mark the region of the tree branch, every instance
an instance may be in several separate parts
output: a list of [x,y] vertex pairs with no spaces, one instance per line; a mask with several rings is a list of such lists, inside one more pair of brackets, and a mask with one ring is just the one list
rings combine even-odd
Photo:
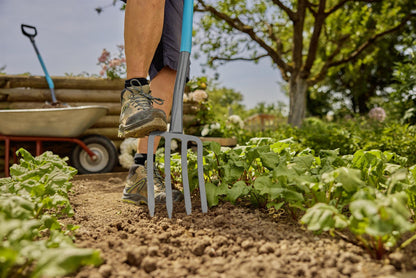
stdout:
[[272,0],[272,2],[284,11],[288,16],[290,20],[294,21],[295,19],[295,12],[293,12],[290,8],[286,6],[279,0]]
[[[409,20],[413,17],[416,17],[416,13],[411,13],[406,16],[398,25],[392,28],[380,33],[374,35],[362,44],[353,52],[347,57],[338,61],[333,62],[329,64],[329,67],[332,67],[337,66],[350,61],[354,59],[370,46],[374,44],[376,40],[386,35],[394,32],[397,31],[403,27],[407,22]],[[370,1],[372,0],[367,0]]]
[[333,13],[339,9],[343,7],[344,4],[352,0],[341,0],[340,2],[331,8],[327,11],[325,13],[327,16]]
[[307,58],[304,66],[302,70],[302,75],[305,79],[310,73],[310,71],[316,58],[316,54],[318,49],[319,43],[319,39],[322,29],[322,27],[324,24],[326,16],[325,12],[326,0],[320,0],[319,3],[318,10],[316,14],[315,19],[313,30],[309,46]]
[[269,57],[268,53],[251,58],[241,57],[228,58],[224,57],[213,56],[210,60],[213,61],[253,61],[258,60],[265,57]]
[[266,52],[277,65],[281,72],[283,78],[288,78],[287,73],[292,71],[291,67],[282,60],[281,54],[276,51],[271,47],[254,32],[253,27],[245,24],[241,21],[238,17],[232,18],[226,14],[219,11],[213,7],[205,3],[204,0],[197,0],[200,5],[202,6],[203,10],[210,13],[215,17],[222,20],[235,29],[241,32],[246,34],[255,42],[266,51]]
[[302,67],[303,59],[302,50],[303,52],[303,36],[306,11],[308,4],[307,0],[299,0],[296,14],[295,19],[293,22],[293,51],[292,58],[294,70],[297,73],[299,73]]
[[341,0],[340,2],[331,8],[327,11],[325,12],[327,16],[328,16],[338,10],[338,9],[342,8],[345,3],[350,2],[362,2],[371,3],[380,2],[383,0]]
[[[344,43],[350,36],[345,36],[339,40],[337,48],[328,58],[318,74],[314,77],[308,80],[308,84],[313,85],[324,79],[328,69],[351,61],[358,57],[362,52],[370,46],[374,44],[377,40],[389,34],[399,30],[408,22],[411,18],[416,17],[416,13],[411,13],[406,16],[399,24],[392,28],[380,33],[374,35],[366,41],[360,45],[357,49],[345,58],[337,61],[333,61],[336,56],[341,52],[341,48]],[[365,2],[374,2],[379,0],[368,0]]]
[[329,68],[329,65],[334,59],[341,51],[344,44],[350,37],[350,35],[345,35],[345,36],[338,40],[337,43],[337,47],[333,52],[326,60],[325,64],[322,67],[319,73],[314,77],[309,79],[308,81],[308,85],[312,86],[316,84],[324,79]]

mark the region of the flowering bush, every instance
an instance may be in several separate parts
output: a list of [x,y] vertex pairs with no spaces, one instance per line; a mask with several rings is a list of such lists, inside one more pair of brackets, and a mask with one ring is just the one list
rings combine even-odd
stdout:
[[242,119],[241,120],[240,116],[236,115],[232,115],[227,119],[227,123],[233,127],[240,127],[238,128],[243,129],[244,127],[244,123]]
[[207,136],[218,137],[222,136],[221,128],[221,124],[219,123],[211,123],[213,124],[208,124],[204,125],[204,126],[201,132],[201,136]]
[[111,53],[104,48],[101,55],[98,59],[98,63],[97,65],[101,66],[100,76],[106,77],[110,79],[115,79],[124,77],[126,73],[126,60],[124,56],[124,45],[117,45],[118,53],[116,56],[111,56]]
[[386,114],[383,108],[379,107],[374,107],[376,108],[372,108],[369,112],[369,114],[368,114],[370,119],[380,122],[383,122],[385,120],[386,116]]
[[244,133],[244,123],[241,118],[237,115],[232,115],[227,118],[225,122],[218,122],[210,124],[206,124],[201,131],[201,136],[222,137],[238,137],[243,131]]
[[184,94],[184,102],[192,101],[196,102],[201,103],[207,100],[208,98],[208,97],[207,93],[203,90],[196,90],[187,94]]
[[129,169],[134,163],[134,156],[137,150],[137,145],[138,139],[134,138],[127,138],[121,143],[120,148],[120,153],[119,159],[120,165],[124,168]]

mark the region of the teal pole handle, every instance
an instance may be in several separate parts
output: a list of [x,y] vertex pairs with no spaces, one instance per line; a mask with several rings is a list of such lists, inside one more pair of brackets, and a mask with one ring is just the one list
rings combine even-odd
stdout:
[[180,51],[183,52],[191,52],[192,44],[192,36],[193,14],[193,0],[184,0],[183,22],[182,23],[181,45],[181,47]]

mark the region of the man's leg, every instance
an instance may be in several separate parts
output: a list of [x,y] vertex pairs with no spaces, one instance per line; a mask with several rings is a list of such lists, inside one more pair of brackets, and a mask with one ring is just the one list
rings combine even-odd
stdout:
[[[138,140],[137,154],[134,156],[135,164],[130,170],[125,189],[123,193],[123,201],[138,204],[147,202],[145,198],[147,176],[144,165],[147,159],[153,159],[153,153],[147,155],[148,137],[145,137]],[[153,79],[151,83],[152,92],[155,96],[165,100],[164,104],[157,107],[164,111],[167,115],[170,115],[172,105],[174,85],[175,85],[176,71],[171,69],[168,67],[164,67]],[[157,203],[165,202],[166,197],[165,192],[164,182],[156,166],[155,168],[154,175],[155,195],[155,199]],[[182,200],[183,196],[180,191],[173,189],[172,194],[174,201]],[[154,153],[156,151],[160,138],[156,136],[155,141]]]
[[162,110],[153,108],[153,103],[163,103],[162,99],[151,96],[147,78],[151,63],[162,35],[164,20],[165,0],[127,0],[125,15],[125,27],[124,31],[126,63],[127,69],[127,79],[125,83],[125,89],[122,93],[121,98],[121,106],[119,133],[119,137],[143,137],[156,130],[166,131],[166,115]]
[[125,13],[124,31],[125,49],[127,72],[127,79],[136,78],[147,78],[151,62],[161,38],[163,27],[165,0],[129,0],[127,3]]
[[[168,118],[170,114],[172,106],[173,93],[176,76],[176,71],[171,69],[168,67],[164,67],[154,78],[151,82],[150,86],[152,91],[152,93],[155,97],[163,99],[164,103],[161,105],[154,105],[164,111]],[[148,137],[138,139],[138,143],[137,152],[143,154],[147,154],[147,147]],[[160,138],[156,137],[155,139],[154,152],[155,152],[159,143]]]
[[[180,36],[183,2],[174,0],[167,0],[165,8],[164,20],[166,24],[163,26],[162,37],[160,43],[156,45],[153,59],[148,60],[150,67],[148,68],[151,79],[152,97],[154,106],[152,118],[163,113],[165,118],[163,123],[165,129],[159,128],[155,130],[166,130],[167,116],[169,116],[172,105],[173,90],[176,76],[176,71],[171,69],[176,68],[175,60],[179,54]],[[138,152],[134,158],[135,164],[130,168],[123,193],[123,201],[136,204],[145,203],[147,200],[147,172],[146,168],[147,154],[147,138],[140,138],[138,144]],[[155,201],[158,203],[165,202],[166,197],[164,183],[156,166],[154,169]],[[132,64],[135,68],[140,69],[139,65],[134,64],[138,58],[134,58],[127,61],[127,68],[128,72],[132,72]],[[174,189],[172,192],[174,201],[178,201],[183,198],[180,191]],[[137,78],[140,73],[144,70],[138,71],[133,75],[128,74],[128,78]],[[155,151],[160,139],[155,140]],[[153,159],[153,153],[150,153],[148,159]],[[125,45],[132,42],[126,38]],[[129,56],[128,48],[126,46],[126,56]],[[142,137],[137,135],[137,133],[132,133],[134,137]],[[170,44],[172,41],[176,42],[177,46]],[[150,91],[149,84],[145,89]],[[145,135],[149,135],[148,131]]]

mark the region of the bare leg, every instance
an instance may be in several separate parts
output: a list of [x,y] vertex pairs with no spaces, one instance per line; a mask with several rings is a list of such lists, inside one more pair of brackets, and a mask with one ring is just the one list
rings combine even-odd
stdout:
[[[173,93],[176,76],[176,71],[171,69],[168,67],[164,67],[153,79],[150,85],[153,96],[160,98],[164,100],[164,105],[156,105],[154,106],[162,110],[166,113],[167,117],[169,117],[171,111],[172,105]],[[137,153],[147,153],[147,147],[148,137],[139,138],[138,142]],[[159,143],[160,138],[156,137],[154,145],[155,146],[154,151],[155,152]]]
[[124,28],[125,51],[127,70],[127,79],[138,77],[146,78],[148,75],[148,71],[158,44],[160,40],[163,28],[164,14],[165,0],[129,0],[126,6]]

